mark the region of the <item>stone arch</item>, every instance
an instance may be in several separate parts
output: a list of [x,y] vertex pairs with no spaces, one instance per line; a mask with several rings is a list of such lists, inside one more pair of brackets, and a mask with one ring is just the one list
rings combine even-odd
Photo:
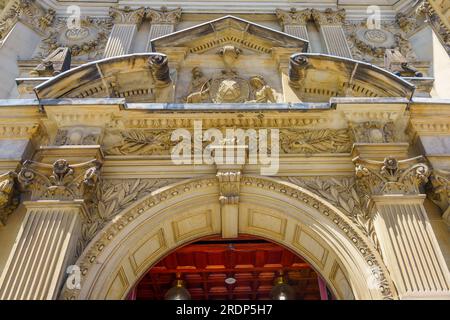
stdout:
[[[370,242],[345,214],[324,200],[309,191],[290,183],[269,178],[262,177],[242,176],[239,210],[239,232],[264,238],[289,248],[309,262],[326,281],[338,299],[397,299],[396,292],[380,256]],[[219,185],[216,177],[207,177],[180,182],[157,190],[123,211],[102,230],[98,233],[78,259],[77,264],[81,270],[81,289],[70,290],[64,287],[61,297],[67,299],[123,299],[129,291],[148,269],[162,258],[179,247],[204,237],[221,233],[221,222],[219,196]]]

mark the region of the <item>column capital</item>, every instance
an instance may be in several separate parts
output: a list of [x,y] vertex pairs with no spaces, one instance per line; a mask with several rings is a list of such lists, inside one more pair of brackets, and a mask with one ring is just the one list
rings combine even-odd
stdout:
[[31,201],[42,200],[61,200],[65,201],[82,200],[88,200],[93,194],[100,176],[101,162],[95,159],[90,161],[78,164],[70,165],[67,160],[60,159],[51,164],[41,163],[29,160],[24,162],[18,176],[18,180],[23,190],[27,190],[31,191]]
[[146,14],[146,9],[142,7],[134,10],[127,6],[123,8],[117,8],[111,7],[109,13],[110,16],[115,24],[131,24],[140,25],[142,22]]
[[165,7],[163,7],[159,10],[149,8],[147,9],[146,14],[147,18],[149,18],[151,22],[151,24],[172,24],[174,25],[178,23],[181,17],[182,12],[181,8],[170,10]]
[[279,21],[282,26],[289,25],[306,25],[306,24],[311,18],[311,9],[307,9],[299,11],[298,12],[296,8],[292,8],[288,11],[280,9],[276,9],[276,14]]
[[340,9],[335,11],[330,8],[328,8],[324,10],[326,11],[319,11],[315,9],[312,9],[311,12],[313,20],[319,25],[341,25],[345,22],[346,14],[345,9]]
[[237,170],[229,170],[225,171],[219,170],[216,175],[218,179],[219,183],[220,191],[220,195],[219,199],[222,204],[238,204],[239,200],[241,171]]
[[430,170],[427,164],[423,162],[424,158],[421,156],[403,160],[398,160],[392,157],[385,158],[384,161],[366,160],[357,157],[353,159],[355,166],[355,174],[357,179],[358,187],[362,192],[373,196],[402,194],[403,195],[419,195],[421,186],[428,181]]

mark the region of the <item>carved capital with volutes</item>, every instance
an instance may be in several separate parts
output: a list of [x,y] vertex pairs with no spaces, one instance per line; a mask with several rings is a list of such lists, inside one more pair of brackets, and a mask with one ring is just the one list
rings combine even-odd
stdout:
[[5,225],[8,217],[16,207],[18,202],[16,198],[17,193],[16,190],[16,185],[15,180],[17,176],[15,172],[7,172],[0,175],[0,225]]
[[18,176],[18,180],[23,190],[31,192],[31,200],[62,200],[66,201],[77,200],[90,200],[93,194],[95,194],[95,190],[100,179],[101,162],[97,160],[93,160],[83,163],[70,165],[67,160],[60,159],[51,164],[41,163],[29,160],[24,162]]
[[219,199],[222,204],[238,204],[239,200],[240,186],[241,171],[235,171],[229,170],[231,171],[219,171],[216,176],[217,176],[219,183],[220,191],[220,195]]
[[291,25],[306,25],[306,24],[311,18],[311,10],[309,9],[298,11],[294,8],[292,8],[292,9],[288,11],[280,9],[276,9],[276,15],[282,26]]
[[170,24],[174,25],[178,23],[181,18],[182,13],[182,9],[180,8],[170,10],[165,7],[163,7],[159,10],[157,10],[148,8],[146,14],[147,18],[149,18],[151,23],[154,24]]
[[111,7],[109,13],[115,24],[133,24],[140,25],[142,22],[144,18],[146,13],[146,8],[132,9],[131,8],[127,6],[123,8],[117,8]]
[[315,9],[312,9],[311,12],[313,20],[319,25],[343,25],[345,21],[346,15],[345,9],[333,10],[330,8],[328,8],[324,11],[319,11]]
[[366,160],[356,157],[353,161],[355,165],[355,173],[359,190],[363,193],[371,196],[399,194],[410,195],[417,195],[421,192],[420,187],[427,182],[430,174],[429,166],[423,162],[424,158],[421,156],[404,160],[398,160],[392,157],[387,157],[382,161]]

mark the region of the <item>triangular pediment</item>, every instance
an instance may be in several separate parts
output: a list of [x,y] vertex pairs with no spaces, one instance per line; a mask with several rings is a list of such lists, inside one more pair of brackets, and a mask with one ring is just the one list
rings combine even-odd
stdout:
[[306,52],[308,45],[308,41],[258,24],[239,18],[232,16],[226,16],[221,18],[154,39],[151,42],[152,51],[157,52],[164,51],[164,48],[182,47],[187,48],[190,53],[202,53],[208,50],[228,44],[234,45],[263,53],[270,54],[275,47],[287,48],[291,48],[295,49],[299,52]]

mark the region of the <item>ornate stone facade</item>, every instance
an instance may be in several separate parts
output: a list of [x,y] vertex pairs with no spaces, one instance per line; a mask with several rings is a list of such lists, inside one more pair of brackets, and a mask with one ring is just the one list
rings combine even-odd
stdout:
[[[325,9],[325,4],[279,1],[271,7],[256,1],[252,16],[245,10],[235,17],[214,2],[189,2],[181,7],[130,6],[83,2],[79,26],[73,29],[69,17],[62,15],[59,0],[52,9],[40,1],[19,0],[8,3],[0,17],[0,67],[11,88],[0,100],[0,299],[123,299],[148,268],[181,245],[212,236],[230,239],[246,235],[261,237],[283,245],[299,255],[319,273],[337,299],[397,299],[450,298],[448,227],[449,223],[450,105],[445,86],[446,59],[434,58],[445,52],[448,29],[440,20],[449,9],[438,2],[400,0],[404,6],[386,5],[393,14],[381,20],[380,28],[370,28],[357,0]],[[79,287],[68,287],[66,270],[69,265],[79,266],[81,273]],[[434,41],[430,29],[437,32],[441,47]],[[14,38],[30,40],[13,46]],[[27,263],[31,261],[52,260],[46,264]],[[41,234],[42,242],[28,241]],[[37,284],[31,290],[26,283]]]

